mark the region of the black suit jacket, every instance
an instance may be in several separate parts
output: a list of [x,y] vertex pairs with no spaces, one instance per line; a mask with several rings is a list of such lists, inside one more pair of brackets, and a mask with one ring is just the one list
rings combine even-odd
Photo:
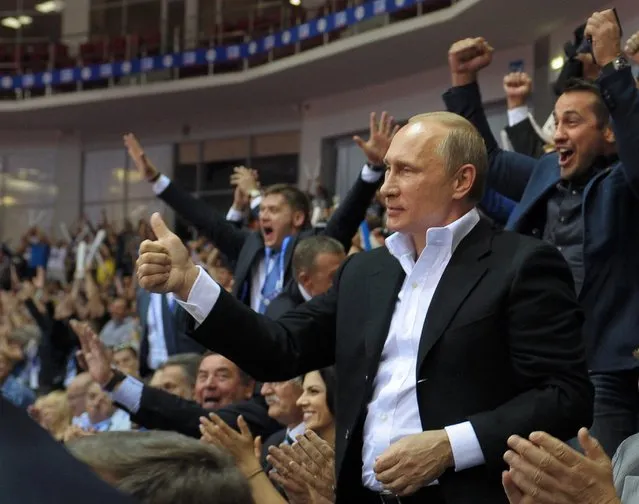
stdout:
[[284,289],[266,308],[265,315],[273,319],[277,319],[294,308],[305,302],[305,300],[300,291],[294,278],[289,281],[289,282]]
[[4,503],[29,504],[84,504],[88,502],[99,504],[133,504],[135,500],[122,494],[103,481],[88,467],[69,454],[62,444],[56,441],[21,410],[13,406],[0,396],[0,501]]
[[[575,296],[571,273],[563,257],[551,245],[517,234],[493,230],[487,222],[481,220],[457,247],[439,283],[424,324],[417,359],[417,396],[423,430],[434,430],[470,420],[478,439],[487,464],[460,472],[449,470],[439,478],[447,504],[493,504],[506,501],[500,480],[507,437],[513,434],[528,435],[531,431],[542,430],[564,439],[573,437],[580,426],[592,424],[593,390],[588,378],[581,335],[583,315]],[[336,393],[336,449],[337,503],[363,502],[361,481],[363,421],[399,291],[406,275],[385,247],[351,256],[337,273],[333,288],[275,321],[255,313],[224,292],[194,335],[201,343],[227,356],[257,379],[265,381],[281,381],[336,363],[338,389]]]
[[[139,409],[137,413],[131,413],[131,420],[135,423],[148,429],[153,429],[175,431],[190,437],[199,438],[201,434],[199,428],[201,416],[208,417],[209,412],[213,411],[224,421],[233,428],[237,429],[237,417],[242,415],[254,436],[260,436],[264,439],[283,427],[280,424],[268,416],[268,408],[263,398],[257,395],[251,399],[215,410],[206,410],[194,401],[186,400],[162,390],[144,385]],[[123,405],[118,404],[119,407],[128,411]]]
[[512,126],[505,127],[505,131],[512,146],[515,152],[536,158],[539,158],[544,155],[544,141],[540,138],[532,124],[529,116],[526,119]]
[[[196,198],[172,182],[159,196],[163,200],[178,213],[206,235],[231,262],[235,264],[233,294],[248,305],[250,298],[251,269],[257,259],[262,257],[264,246],[263,238],[260,232],[239,229],[223,215],[204,202]],[[339,206],[321,233],[336,239],[345,247],[349,251],[352,239],[365,217],[367,209],[380,183],[366,183],[359,177],[344,200]],[[300,240],[316,233],[314,229],[305,229],[296,236],[286,250],[284,284],[292,279],[292,257],[295,246]]]

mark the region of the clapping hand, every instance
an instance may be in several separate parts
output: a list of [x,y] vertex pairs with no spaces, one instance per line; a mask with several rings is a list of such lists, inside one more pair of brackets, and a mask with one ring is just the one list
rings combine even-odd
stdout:
[[95,382],[103,386],[108,383],[113,376],[113,372],[111,368],[111,356],[109,351],[99,337],[90,327],[88,323],[71,320],[70,326],[79,339],[81,350],[78,359],[89,373]]

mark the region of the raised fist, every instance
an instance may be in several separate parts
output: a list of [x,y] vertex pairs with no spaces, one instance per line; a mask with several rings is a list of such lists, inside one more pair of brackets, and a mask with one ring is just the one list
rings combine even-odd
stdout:
[[492,55],[494,50],[482,37],[477,38],[468,38],[456,42],[450,47],[448,55],[450,69],[452,74],[472,76],[474,81],[476,73],[489,65],[492,61]]
[[506,95],[508,103],[508,108],[510,109],[524,105],[527,98],[531,94],[532,83],[531,78],[525,72],[513,72],[508,74],[504,78],[503,85]]

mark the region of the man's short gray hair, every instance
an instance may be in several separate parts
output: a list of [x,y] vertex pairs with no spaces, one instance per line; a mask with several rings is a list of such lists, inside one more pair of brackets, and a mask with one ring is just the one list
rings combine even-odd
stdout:
[[461,166],[469,164],[474,166],[476,173],[474,183],[468,194],[468,198],[474,202],[478,202],[483,198],[488,170],[488,158],[486,146],[482,136],[472,123],[463,117],[454,113],[441,111],[422,114],[412,117],[408,123],[427,121],[431,121],[441,124],[449,130],[437,148],[437,153],[444,161],[445,167],[449,175],[453,176]]
[[123,431],[111,431],[97,434],[72,441],[66,445],[71,454],[114,483],[115,487],[132,496],[143,504],[173,504],[177,503],[202,504],[254,504],[249,484],[236,467],[231,457],[214,447],[174,432],[151,431],[147,432]]
[[293,272],[296,277],[302,270],[307,271],[312,271],[315,266],[316,259],[319,254],[326,253],[340,255],[345,254],[343,245],[333,238],[323,235],[319,235],[306,238],[302,240],[296,245],[292,260]]
[[158,371],[170,366],[177,366],[181,368],[185,375],[191,387],[194,387],[197,379],[197,376],[202,359],[202,355],[195,353],[183,353],[181,354],[177,354],[170,357],[157,368]]

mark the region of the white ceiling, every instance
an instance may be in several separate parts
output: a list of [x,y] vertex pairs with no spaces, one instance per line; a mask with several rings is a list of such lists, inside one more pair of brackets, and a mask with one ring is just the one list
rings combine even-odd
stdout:
[[[446,49],[457,39],[469,36],[485,36],[497,50],[531,43],[580,17],[584,19],[601,5],[601,0],[537,0],[533,2],[522,0],[462,0],[453,8],[388,26],[295,56],[239,74],[229,74],[208,78],[196,78],[170,83],[159,83],[115,92],[129,96],[115,99],[108,89],[81,93],[81,103],[71,104],[77,97],[62,95],[13,103],[0,103],[0,116],[14,129],[78,129],[84,131],[118,131],[126,127],[124,119],[143,115],[146,121],[165,121],[178,116],[180,121],[192,116],[201,117],[204,112],[222,118],[261,108],[299,104],[309,99],[346,91],[446,65]],[[177,91],[176,87],[185,85],[192,89]],[[371,40],[365,44],[360,43],[365,37]]]

